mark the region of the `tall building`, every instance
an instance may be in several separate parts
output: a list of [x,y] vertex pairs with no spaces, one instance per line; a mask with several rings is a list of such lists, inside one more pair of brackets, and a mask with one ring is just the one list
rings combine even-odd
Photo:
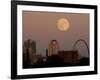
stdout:
[[36,60],[37,60],[35,56],[36,56],[36,42],[35,41],[31,41],[30,47],[29,50],[30,60],[30,64],[33,65]]
[[58,41],[56,40],[51,40],[51,41],[48,48],[48,56],[57,55],[58,54],[60,49],[59,46]]
[[36,52],[36,42],[31,40],[28,40],[24,42],[23,48],[23,52],[26,53],[26,49],[29,49],[29,52],[35,54]]
[[28,65],[32,64],[33,60],[33,57],[36,53],[36,42],[32,40],[28,40],[24,42],[23,49],[23,58],[24,64]]
[[36,54],[36,42],[34,41],[31,42],[31,46],[34,54],[35,52]]

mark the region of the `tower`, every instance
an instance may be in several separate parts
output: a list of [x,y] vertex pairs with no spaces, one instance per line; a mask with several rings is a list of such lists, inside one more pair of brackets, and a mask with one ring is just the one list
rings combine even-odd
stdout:
[[33,42],[32,40],[31,45],[34,55],[36,52],[36,42],[34,41]]
[[59,46],[58,41],[56,40],[51,40],[51,41],[48,48],[48,56],[57,55],[58,54],[60,49]]
[[36,42],[33,40],[28,40],[24,42],[23,49],[23,60],[26,65],[30,65],[32,63],[34,55],[36,55]]

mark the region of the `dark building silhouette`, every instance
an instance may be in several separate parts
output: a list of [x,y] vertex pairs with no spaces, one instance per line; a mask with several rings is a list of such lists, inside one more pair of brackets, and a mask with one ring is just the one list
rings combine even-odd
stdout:
[[28,40],[24,42],[23,47],[23,66],[28,66],[32,64],[33,64],[33,60],[36,59],[32,57],[35,55],[36,55],[36,42],[32,40]]
[[47,65],[50,66],[60,66],[64,64],[63,61],[64,63],[63,59],[64,58],[62,58],[58,55],[51,55],[53,56],[48,56],[47,61]]
[[46,57],[48,57],[48,49],[46,49]]
[[31,42],[31,46],[34,54],[35,52],[36,54],[36,42],[34,41]]
[[90,64],[89,61],[89,57],[82,57],[79,62],[79,65],[89,65]]
[[59,56],[64,59],[64,63],[69,64],[78,64],[79,60],[79,56],[78,51],[59,51]]

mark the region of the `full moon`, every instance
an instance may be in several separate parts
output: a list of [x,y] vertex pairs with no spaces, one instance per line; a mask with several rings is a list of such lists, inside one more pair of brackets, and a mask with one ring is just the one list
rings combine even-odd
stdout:
[[67,31],[69,28],[70,24],[68,19],[64,18],[60,18],[57,22],[57,28],[61,31]]

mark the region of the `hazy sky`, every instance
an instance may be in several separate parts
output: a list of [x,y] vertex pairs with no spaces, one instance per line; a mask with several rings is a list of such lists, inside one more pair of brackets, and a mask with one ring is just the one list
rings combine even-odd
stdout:
[[[45,55],[46,51],[47,47],[48,49],[48,45],[52,39],[53,41],[54,39],[58,41],[60,46],[60,50],[72,50],[73,46],[76,40],[77,41],[79,39],[84,39],[87,43],[89,46],[89,14],[75,13],[64,13],[42,12],[27,11],[23,11],[23,42],[28,39],[31,39],[36,41],[37,54],[41,54]],[[70,23],[70,27],[68,31],[63,32],[58,29],[57,26],[57,22],[60,18],[64,18],[68,19]],[[86,47],[81,41],[77,46],[76,48],[82,56],[87,56],[88,52],[87,54],[87,50]]]

